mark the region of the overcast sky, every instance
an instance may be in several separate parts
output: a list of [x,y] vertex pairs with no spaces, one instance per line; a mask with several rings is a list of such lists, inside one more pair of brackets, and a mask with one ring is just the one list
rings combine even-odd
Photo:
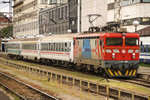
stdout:
[[[5,3],[4,5],[3,1],[9,2],[8,1],[10,0],[0,0],[0,12],[9,12],[9,3]],[[7,15],[8,17],[8,14]]]
[[10,1],[8,0],[0,0],[0,12],[8,12],[9,10],[9,3],[3,4],[2,1]]

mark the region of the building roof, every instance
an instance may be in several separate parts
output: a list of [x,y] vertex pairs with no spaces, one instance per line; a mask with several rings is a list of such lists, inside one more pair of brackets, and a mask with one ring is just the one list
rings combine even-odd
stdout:
[[150,26],[147,27],[142,29],[138,31],[136,32],[138,32],[140,36],[150,36]]
[[2,13],[0,11],[0,21],[7,22],[11,21],[9,18]]

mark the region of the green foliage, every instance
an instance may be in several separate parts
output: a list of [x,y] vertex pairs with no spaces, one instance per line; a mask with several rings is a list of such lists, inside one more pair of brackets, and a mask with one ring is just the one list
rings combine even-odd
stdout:
[[140,66],[145,67],[150,67],[150,64],[146,63],[140,63]]
[[0,34],[0,38],[8,37],[7,38],[14,36],[13,35],[13,27],[14,26],[10,25],[9,26],[2,29],[1,28]]

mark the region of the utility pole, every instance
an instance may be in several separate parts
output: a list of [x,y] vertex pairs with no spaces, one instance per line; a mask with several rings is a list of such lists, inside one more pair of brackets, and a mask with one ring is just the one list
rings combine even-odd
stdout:
[[120,3],[122,3],[120,2],[124,0],[114,0],[114,22],[119,23],[120,25],[121,21],[121,8],[122,8]]

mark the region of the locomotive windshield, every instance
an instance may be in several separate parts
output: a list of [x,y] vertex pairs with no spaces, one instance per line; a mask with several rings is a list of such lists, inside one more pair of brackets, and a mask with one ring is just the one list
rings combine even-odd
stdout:
[[123,43],[123,39],[121,38],[107,38],[106,41],[106,45],[109,46],[121,46]]
[[126,38],[125,41],[125,45],[132,46],[138,46],[139,44],[139,39],[137,38]]

